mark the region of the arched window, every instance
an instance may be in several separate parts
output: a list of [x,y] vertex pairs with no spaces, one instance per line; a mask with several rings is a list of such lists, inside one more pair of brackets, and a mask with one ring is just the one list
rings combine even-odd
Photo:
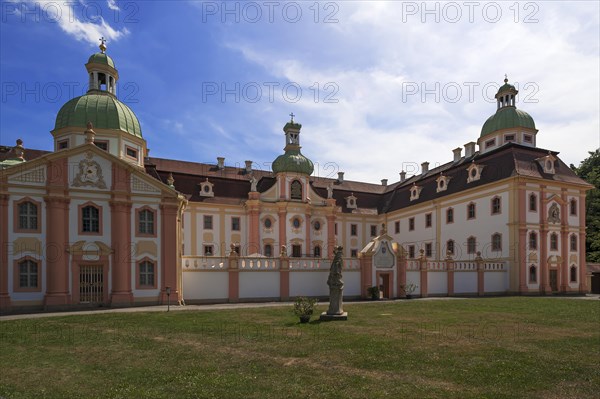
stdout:
[[321,247],[317,245],[315,245],[313,253],[315,258],[320,258],[321,256]]
[[494,197],[491,202],[491,212],[493,215],[502,213],[501,212],[501,201],[500,197]]
[[573,233],[570,237],[570,247],[571,251],[577,251],[577,236],[574,234]]
[[537,196],[533,193],[531,193],[529,197],[529,211],[535,212],[536,210],[537,212]]
[[454,215],[453,208],[448,208],[446,212],[446,223],[453,223],[454,221]]
[[577,268],[574,264],[570,269],[570,282],[574,283],[577,282]]
[[446,244],[446,250],[447,254],[454,255],[455,253],[455,244],[454,240],[448,240]]
[[502,249],[502,236],[500,233],[496,233],[492,235],[491,240],[492,247],[492,251],[501,251]]
[[476,251],[476,238],[472,236],[467,239],[467,253],[470,254],[474,254]]
[[577,200],[573,198],[572,200],[571,198],[569,205],[570,211],[570,215],[575,216],[577,215]]
[[529,268],[529,282],[532,283],[536,283],[537,281],[537,269],[535,265],[531,265]]
[[551,233],[550,240],[550,249],[553,250],[558,250],[558,234],[554,233]]
[[298,180],[293,180],[290,187],[291,199],[294,200],[302,200],[302,183]]
[[467,206],[467,219],[474,219],[476,216],[476,205],[473,203],[469,203]]
[[19,223],[19,229],[24,230],[38,230],[38,207],[34,203],[27,201],[28,202],[23,202],[18,205]]
[[533,250],[537,249],[537,234],[534,232],[530,232],[529,235],[529,249]]
[[82,224],[81,226],[82,232],[87,233],[100,233],[100,213],[98,208],[90,205],[81,208],[81,220]]

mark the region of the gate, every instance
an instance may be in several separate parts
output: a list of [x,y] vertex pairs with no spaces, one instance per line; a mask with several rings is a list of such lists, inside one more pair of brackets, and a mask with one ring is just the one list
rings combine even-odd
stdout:
[[80,265],[79,286],[79,293],[80,303],[97,304],[104,302],[104,296],[103,267],[100,265]]

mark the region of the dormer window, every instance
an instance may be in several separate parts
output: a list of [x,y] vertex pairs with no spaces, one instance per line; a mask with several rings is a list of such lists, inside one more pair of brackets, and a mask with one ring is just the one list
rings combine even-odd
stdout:
[[467,183],[471,183],[471,182],[479,180],[481,178],[481,174],[484,167],[483,165],[478,165],[473,162],[467,169],[468,175]]
[[357,199],[352,193],[350,196],[345,198],[346,200],[346,207],[350,209],[356,209],[357,207]]
[[200,186],[200,190],[199,195],[202,197],[214,197],[214,193],[213,190],[214,184],[210,182],[209,181],[207,177],[205,181],[199,184]]
[[556,173],[555,168],[555,162],[557,159],[553,154],[549,153],[547,156],[537,159],[538,163],[543,167],[544,173],[550,174],[554,174]]
[[440,174],[440,176],[436,179],[437,185],[436,193],[437,192],[438,193],[447,190],[448,184],[451,178],[447,176]]
[[417,200],[419,197],[422,190],[422,187],[418,186],[415,184],[414,183],[410,190],[410,201]]

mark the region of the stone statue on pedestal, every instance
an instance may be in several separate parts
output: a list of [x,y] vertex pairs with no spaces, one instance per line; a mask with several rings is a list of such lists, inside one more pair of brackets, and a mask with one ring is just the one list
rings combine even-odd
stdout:
[[319,319],[325,321],[336,320],[347,320],[347,312],[343,312],[343,290],[344,284],[342,278],[342,269],[343,261],[342,257],[343,249],[340,245],[334,249],[334,258],[331,265],[327,283],[329,287],[330,291],[329,307],[327,311],[322,313]]

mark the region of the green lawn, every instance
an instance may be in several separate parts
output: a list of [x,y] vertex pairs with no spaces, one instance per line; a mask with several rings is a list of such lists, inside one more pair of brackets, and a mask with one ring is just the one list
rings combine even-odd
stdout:
[[115,313],[0,322],[0,398],[194,398],[431,398],[598,398],[600,390],[600,300],[513,297],[440,301],[407,301],[344,305],[350,316],[347,322],[298,324],[289,307],[207,311],[186,311],[163,313]]

